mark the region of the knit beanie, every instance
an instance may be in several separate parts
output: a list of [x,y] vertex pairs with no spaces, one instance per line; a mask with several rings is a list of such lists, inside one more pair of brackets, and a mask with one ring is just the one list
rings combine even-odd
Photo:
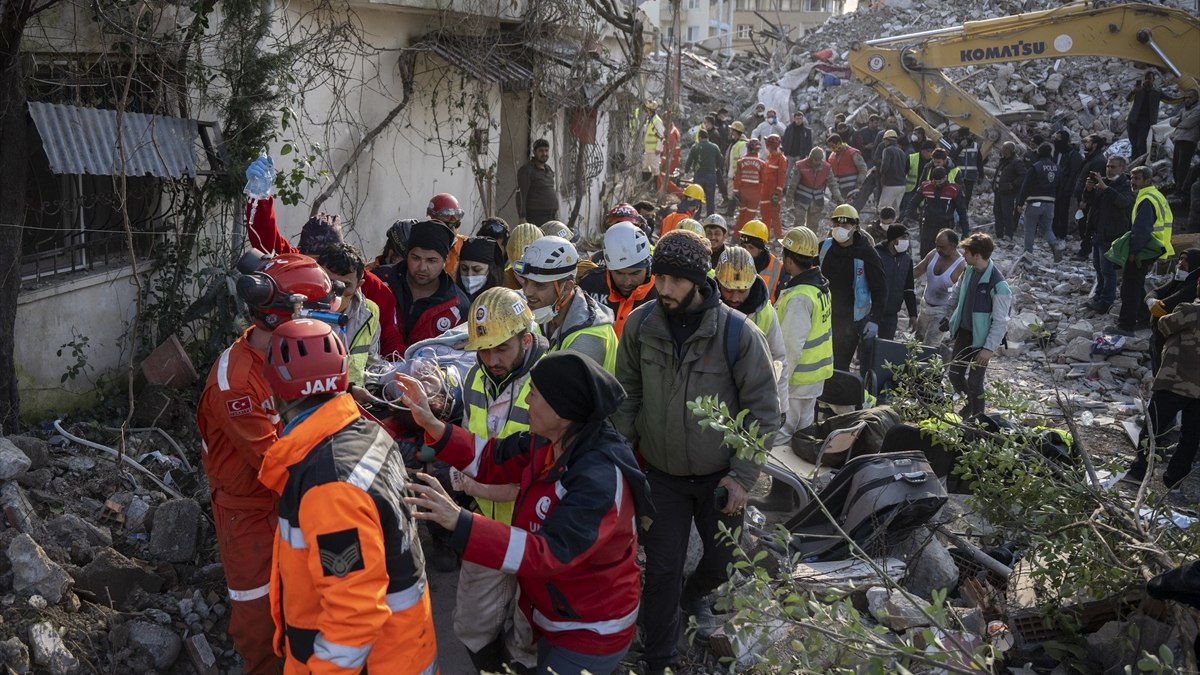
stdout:
[[898,224],[891,224],[886,231],[886,237],[888,241],[899,239],[903,237],[907,234],[907,229],[905,226]]
[[416,223],[412,227],[408,242],[409,250],[419,248],[436,252],[443,258],[447,257],[455,237],[453,231],[446,225],[439,221],[431,220]]
[[342,223],[340,216],[320,213],[308,220],[302,227],[299,244],[299,251],[303,254],[312,256],[320,253],[333,244],[343,241]]
[[653,255],[652,273],[656,275],[663,274],[685,278],[699,286],[704,285],[711,267],[711,248],[708,240],[691,231],[676,229],[666,234],[657,242]]

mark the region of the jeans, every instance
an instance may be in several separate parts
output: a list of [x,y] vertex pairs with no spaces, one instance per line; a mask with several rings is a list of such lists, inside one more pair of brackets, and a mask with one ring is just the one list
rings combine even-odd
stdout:
[[715,212],[716,206],[716,197],[718,176],[716,170],[696,170],[694,177],[694,181],[703,188],[706,200],[705,209],[706,215],[711,215]]
[[1093,300],[1098,306],[1109,307],[1116,301],[1117,283],[1117,272],[1115,267],[1104,255],[1109,247],[1098,241],[1092,248],[1091,255],[1094,269],[1096,273],[1096,283]]
[[984,394],[984,382],[986,367],[974,363],[975,356],[982,350],[972,347],[972,333],[970,329],[960,329],[956,336],[953,349],[954,356],[949,368],[949,377],[954,390],[966,396],[967,401],[959,414],[964,417],[985,413]]
[[[693,601],[708,594],[728,579],[727,567],[734,561],[734,550],[721,539],[719,524],[723,523],[731,530],[742,526],[742,514],[726,515],[716,509],[714,493],[722,476],[674,476],[649,468],[647,474],[655,508],[653,523],[641,536],[646,558],[640,620],[644,631],[644,659],[651,668],[660,668],[673,664],[676,658],[676,647],[681,634],[681,600]],[[683,571],[693,521],[705,550],[696,571],[684,582]]]
[[1125,330],[1132,330],[1149,325],[1151,316],[1145,302],[1145,281],[1150,265],[1140,265],[1127,262],[1123,268],[1120,289],[1121,304],[1118,319],[1118,326]]
[[1054,202],[1041,202],[1029,201],[1023,213],[1024,222],[1024,248],[1026,252],[1032,252],[1037,232],[1040,228],[1051,249],[1059,249],[1059,242],[1052,228],[1054,216]]
[[554,645],[543,638],[538,641],[537,649],[538,655],[538,675],[579,675],[585,671],[594,675],[609,675],[616,670],[621,660],[628,651],[628,645],[618,652],[604,655],[595,655],[578,652]]
[[994,195],[993,211],[995,220],[995,233],[998,239],[1006,239],[1016,233],[1015,194]]
[[905,188],[903,185],[889,186],[884,185],[881,190],[877,205],[879,209],[889,206],[895,209],[899,215],[901,209],[901,203],[905,194]]
[[[1153,393],[1148,410],[1147,420],[1154,430],[1155,436],[1160,442],[1164,435],[1172,427],[1175,416],[1182,412],[1180,441],[1168,463],[1164,477],[1168,483],[1181,479],[1190,472],[1200,441],[1200,399],[1186,397],[1169,390],[1161,390]],[[1144,464],[1147,460],[1146,446],[1140,444],[1135,464]],[[1144,422],[1140,438],[1148,440],[1149,434]],[[1156,448],[1161,450],[1161,446],[1156,444]]]

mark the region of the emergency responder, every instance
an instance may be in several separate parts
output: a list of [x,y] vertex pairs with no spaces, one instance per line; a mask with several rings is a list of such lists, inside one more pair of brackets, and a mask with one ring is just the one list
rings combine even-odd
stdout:
[[544,236],[539,227],[529,223],[521,223],[513,230],[506,247],[506,255],[509,261],[508,265],[505,270],[504,287],[516,290],[520,290],[520,283],[513,271],[512,266],[520,257],[525,248],[538,239]]
[[660,236],[664,235],[677,227],[679,222],[686,218],[696,219],[705,203],[705,192],[700,185],[694,183],[687,186],[684,190],[683,197],[676,207],[676,211],[665,216],[662,220]]
[[[617,375],[628,395],[612,418],[617,430],[638,447],[645,464],[655,507],[654,519],[642,536],[646,559],[642,614],[645,672],[660,673],[676,664],[676,647],[680,638],[681,606],[700,623],[699,637],[704,640],[714,628],[705,597],[727,579],[734,552],[718,534],[720,523],[731,529],[742,526],[741,511],[761,469],[757,463],[737,457],[724,442],[722,433],[698,425],[686,411],[687,403],[701,396],[713,396],[747,411],[745,423],[757,422],[764,437],[772,435],[779,425],[779,403],[770,356],[763,334],[744,317],[721,302],[716,281],[708,276],[711,269],[709,244],[703,237],[681,230],[661,238],[654,251],[652,267],[660,299],[633,311],[619,346]],[[694,522],[705,550],[694,573],[684,582],[683,571],[689,533]]]
[[615,366],[617,338],[614,328],[612,312],[577,287],[576,274],[579,257],[575,247],[564,239],[552,236],[539,239],[527,247],[513,268],[521,283],[522,291],[536,321],[549,342],[549,351],[571,350],[586,354],[611,372]]
[[[740,121],[734,121],[729,126],[730,142],[724,156],[723,163],[722,179],[718,186],[723,198],[728,196],[727,186],[732,184],[738,161],[746,155],[748,141],[745,137],[745,127]],[[723,215],[732,216],[732,212],[728,212]]]
[[[847,370],[862,339],[873,340],[878,336],[879,316],[886,299],[886,287],[881,263],[870,238],[859,230],[859,215],[851,205],[843,204],[835,208],[831,216],[833,227],[831,237],[821,241],[819,254],[822,273],[829,283],[833,307],[831,318],[835,370]],[[861,363],[862,368],[869,368],[871,364]]]
[[445,258],[445,271],[452,276],[457,272],[459,254],[466,235],[459,233],[459,228],[464,212],[455,196],[449,193],[438,193],[432,197],[427,207],[427,219],[441,222],[451,229],[454,236],[450,249]]
[[907,159],[905,154],[898,144],[898,133],[893,129],[886,129],[881,136],[881,146],[878,146],[879,160],[876,166],[879,176],[880,192],[876,205],[881,209],[890,207],[898,213],[906,190],[907,170]]
[[767,239],[768,235],[766,225],[758,220],[750,220],[744,224],[739,232],[739,242],[753,256],[757,272],[763,280],[772,302],[776,299],[783,272],[782,261],[771,253],[767,245]]
[[860,150],[847,144],[842,136],[838,134],[832,134],[826,139],[830,150],[828,158],[833,174],[845,201],[852,201],[857,197],[859,188],[865,183],[868,171],[868,166]]
[[440,335],[463,321],[470,303],[466,295],[445,271],[446,257],[456,239],[454,233],[440,221],[430,220],[414,224],[409,240],[408,253],[404,262],[396,265],[378,268],[379,275],[390,287],[396,299],[396,325],[406,346]]
[[652,100],[647,100],[644,106],[646,113],[646,122],[641,131],[641,138],[643,145],[642,176],[643,181],[648,181],[660,171],[664,143],[666,136],[666,128],[664,122],[657,112],[658,104]]
[[772,361],[775,365],[776,380],[782,407],[786,401],[787,378],[783,371],[786,355],[784,340],[775,308],[772,304],[765,284],[756,272],[753,258],[747,250],[739,246],[725,247],[714,269],[722,302],[745,315],[764,333]]
[[418,508],[417,517],[453,530],[453,541],[466,560],[515,576],[520,588],[520,606],[526,619],[538,629],[537,664],[539,674],[614,673],[633,640],[641,597],[637,526],[652,514],[646,480],[630,447],[608,420],[625,395],[616,379],[588,357],[570,351],[545,355],[531,370],[528,400],[529,429],[503,438],[485,438],[443,423],[429,411],[420,383],[410,378],[402,379],[407,395],[402,399],[425,430],[425,441],[446,461],[481,483],[521,483],[511,525],[462,510],[446,493],[435,478],[421,473],[408,502]]
[[459,265],[455,275],[455,281],[469,299],[473,300],[484,290],[501,285],[503,281],[503,266],[499,263],[500,249],[496,241],[487,237],[478,236],[468,238],[463,244],[460,254]]
[[614,331],[617,337],[621,336],[626,320],[633,309],[656,298],[653,277],[650,273],[650,261],[651,249],[648,238],[642,230],[632,223],[622,222],[610,227],[604,237],[604,253],[605,266],[591,271],[579,283],[580,289],[594,300],[608,308],[614,315]]
[[203,444],[202,463],[208,480],[216,534],[230,598],[230,634],[243,662],[243,670],[250,675],[281,672],[281,664],[273,648],[271,610],[267,595],[271,574],[272,541],[276,525],[276,494],[257,480],[263,456],[278,437],[279,419],[263,369],[272,331],[292,317],[294,309],[290,299],[294,293],[306,297],[305,308],[335,311],[339,303],[333,284],[313,259],[293,252],[270,258],[270,265],[247,253],[238,268],[251,271],[238,280],[239,295],[247,302],[254,324],[217,358],[198,403],[197,422]]
[[280,495],[270,595],[277,647],[281,647],[287,673],[438,673],[437,648],[431,602],[416,523],[405,499],[407,488],[403,456],[385,429],[362,415],[354,397],[346,394],[348,353],[330,326],[316,320],[298,319],[280,326],[270,338],[264,373],[285,426],[264,457],[259,479]]
[[728,225],[726,219],[719,214],[712,214],[704,219],[702,222],[704,236],[709,240],[712,253],[712,264],[715,269],[722,255],[726,248],[726,243],[728,236]]
[[767,111],[765,119],[754,128],[751,133],[751,137],[764,141],[768,136],[773,134],[781,136],[785,131],[784,125],[778,121],[778,116],[776,110],[772,109]]
[[788,159],[790,168],[788,179],[789,184],[794,182],[791,172],[795,172],[795,164],[807,158],[813,146],[811,130],[807,126],[807,121],[802,111],[796,111],[793,116],[792,123],[788,125],[782,137],[782,149]]
[[[904,213],[908,210],[908,206],[915,197],[918,189],[929,164],[932,160],[932,156],[937,147],[936,141],[922,140],[914,143],[913,151],[909,154],[905,179],[905,191],[899,207],[899,212]],[[918,128],[917,131],[924,133],[923,128]]]
[[691,148],[684,166],[684,173],[693,173],[695,183],[701,186],[705,197],[706,215],[710,215],[714,212],[716,205],[716,195],[721,165],[722,153],[715,143],[711,142],[707,131],[701,129],[698,133],[698,140]]
[[926,166],[922,174],[920,179],[922,183],[931,179],[933,170],[940,168],[945,170],[947,181],[960,185],[961,191],[961,170],[950,159],[949,155],[944,149],[939,147],[933,151],[929,162]]
[[925,285],[915,325],[915,336],[923,345],[933,347],[943,342],[939,327],[942,320],[948,317],[953,308],[953,291],[965,268],[965,263],[958,246],[960,239],[956,231],[949,229],[944,229],[936,235],[934,247],[916,266],[914,272],[915,277],[925,276]]
[[353,246],[342,241],[325,247],[315,259],[332,281],[342,283],[343,289],[339,312],[347,317],[347,325],[341,329],[341,336],[349,352],[349,376],[352,383],[362,386],[364,382],[364,372],[368,364],[381,361],[380,350],[380,318],[378,305],[364,296],[361,290],[366,271],[362,254]]
[[836,180],[833,179],[831,166],[824,160],[825,154],[823,148],[813,146],[807,158],[797,163],[794,172],[794,180],[792,189],[794,209],[794,225],[804,225],[814,231],[818,227],[824,211],[826,190],[830,192],[834,201],[841,202],[843,198]]
[[931,173],[931,179],[925,182],[919,187],[916,198],[910,202],[908,212],[902,213],[902,220],[906,220],[915,213],[920,213],[920,244],[922,257],[932,249],[937,232],[943,229],[954,229],[957,222],[965,236],[969,229],[968,217],[961,187],[948,179],[945,168],[937,167]]
[[782,202],[787,184],[788,163],[786,157],[780,149],[781,140],[779,134],[770,134],[764,140],[767,151],[763,170],[762,187],[763,200],[760,205],[762,219],[775,239],[781,238],[783,233],[780,216]]
[[786,387],[784,418],[779,437],[780,442],[787,444],[796,431],[807,428],[814,423],[816,400],[822,394],[824,383],[834,373],[831,317],[832,307],[828,281],[824,277],[818,264],[819,245],[817,235],[807,227],[799,226],[788,231],[783,241],[783,263],[790,277],[781,290],[777,308],[784,341],[787,351],[782,370]]
[[983,173],[983,157],[978,138],[966,128],[962,128],[952,158],[954,164],[961,168],[960,180],[964,193],[964,199],[968,207],[974,192],[974,188],[979,178]]
[[991,259],[994,248],[991,236],[977,232],[963,240],[961,247],[966,270],[959,282],[956,307],[949,320],[949,331],[954,341],[953,359],[949,367],[949,377],[955,391],[965,396],[966,402],[958,414],[964,418],[985,413],[984,380],[987,366],[1006,335],[1012,299],[1011,290],[1000,270]]
[[[529,409],[530,371],[548,349],[547,341],[533,329],[533,317],[523,298],[516,291],[498,288],[483,292],[473,303],[467,322],[467,350],[477,352],[477,361],[465,376],[462,426],[478,439],[503,439],[529,429],[530,419]],[[528,622],[517,611],[517,579],[511,575],[464,559],[459,577],[454,616],[454,634],[468,649],[475,667],[481,672],[503,672],[506,662],[532,669],[536,664],[536,656],[530,649],[532,634]],[[476,500],[478,514],[505,524],[511,524],[518,487],[515,483],[484,484],[468,476],[460,476],[462,490]]]
[[1043,143],[1036,148],[1036,160],[1026,173],[1016,199],[1016,210],[1019,220],[1024,220],[1024,249],[1026,253],[1032,253],[1036,235],[1039,229],[1042,231],[1056,263],[1061,260],[1066,244],[1058,239],[1052,227],[1059,183],[1062,177],[1052,158],[1053,148],[1049,143]]
[[746,145],[747,153],[737,163],[733,179],[734,194],[737,199],[739,206],[736,224],[739,228],[749,220],[757,218],[760,205],[765,195],[763,188],[763,176],[766,164],[759,156],[759,139],[751,139]]

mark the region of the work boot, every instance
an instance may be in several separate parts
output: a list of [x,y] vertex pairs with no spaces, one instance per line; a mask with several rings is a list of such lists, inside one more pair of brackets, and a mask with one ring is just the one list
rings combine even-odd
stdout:
[[719,624],[712,611],[711,605],[707,601],[706,595],[692,599],[686,599],[681,602],[684,617],[694,617],[696,622],[695,641],[699,646],[706,646]]
[[504,667],[506,662],[503,636],[500,636],[477,651],[468,651],[471,660],[477,671],[481,673],[498,673],[505,672]]
[[1131,464],[1125,474],[1120,480],[1120,482],[1135,485],[1140,485],[1144,480],[1147,468],[1147,463],[1146,459],[1142,457],[1137,457]]
[[1055,262],[1061,262],[1063,258],[1063,252],[1060,248],[1051,247],[1053,258]]

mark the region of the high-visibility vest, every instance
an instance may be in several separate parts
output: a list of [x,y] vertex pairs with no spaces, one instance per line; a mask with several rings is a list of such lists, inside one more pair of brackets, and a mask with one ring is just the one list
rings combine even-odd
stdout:
[[905,192],[910,192],[916,189],[919,181],[920,152],[908,154],[908,170],[906,175]]
[[368,362],[369,350],[375,332],[379,330],[380,322],[380,313],[376,303],[364,297],[365,305],[372,319],[363,323],[353,336],[348,336],[348,374],[351,382],[359,385],[363,384],[364,371]]
[[799,176],[794,193],[794,198],[799,201],[808,204],[823,202],[826,189],[828,175],[832,169],[828,162],[823,162],[819,170],[815,172],[807,160],[799,160],[796,165]]
[[727,177],[732,178],[735,172],[737,163],[746,153],[747,140],[744,136],[734,142],[730,145],[726,172]]
[[768,334],[772,324],[772,318],[775,312],[773,305],[769,302],[764,302],[761,307],[752,314],[750,318],[757,327],[762,331],[764,335]]
[[1136,217],[1138,207],[1143,201],[1150,200],[1155,211],[1156,218],[1152,232],[1152,236],[1164,246],[1165,251],[1161,257],[1170,257],[1174,255],[1174,250],[1171,242],[1173,222],[1173,214],[1164,196],[1155,186],[1149,186],[1138,191],[1132,212],[1131,217]]
[[644,140],[644,149],[648,152],[657,152],[659,142],[662,140],[662,136],[657,129],[657,125],[662,123],[660,117],[656,114],[648,118]]
[[788,311],[800,311],[792,307],[792,301],[802,295],[810,298],[813,309],[811,324],[800,358],[789,377],[789,384],[797,386],[812,384],[826,380],[833,375],[833,361],[831,311],[831,297],[829,292],[808,284],[799,284],[785,290],[778,301],[777,310],[781,324],[786,325],[786,318]]
[[854,161],[854,156],[861,153],[857,149],[847,145],[842,151],[832,153],[829,162],[843,196],[856,189],[858,185],[858,170]]
[[[866,277],[864,261],[858,258],[853,259],[854,267],[854,303],[853,312],[854,320],[858,321],[866,317],[870,312],[873,305]],[[822,263],[827,252],[833,244],[832,238],[821,241],[818,260]]]
[[772,254],[768,253],[771,259],[766,268],[758,274],[765,284],[769,296],[773,302],[777,295],[779,282],[782,275],[783,268],[781,258],[777,257]]
[[[485,442],[491,435],[488,425],[489,405],[484,379],[487,375],[483,368],[477,364],[468,373],[468,386],[464,388],[464,406],[468,430],[478,439]],[[504,438],[529,429],[529,414],[526,400],[530,389],[530,376],[527,372],[518,382],[509,383],[508,387],[518,387],[516,397],[510,400],[509,412],[496,438]],[[476,502],[482,514],[494,520],[511,525],[515,502],[498,502],[476,497]]]
[[605,351],[604,361],[601,365],[610,373],[615,373],[617,346],[617,337],[613,324],[605,324],[588,326],[575,331],[566,336],[558,347],[551,347],[550,352],[569,350],[573,342],[585,335],[591,335],[600,339],[604,343]]

